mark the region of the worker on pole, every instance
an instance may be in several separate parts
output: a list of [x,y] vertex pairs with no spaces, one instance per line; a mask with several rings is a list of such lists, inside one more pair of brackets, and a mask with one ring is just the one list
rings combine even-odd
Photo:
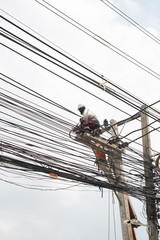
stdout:
[[100,127],[100,124],[98,119],[94,113],[92,113],[88,108],[87,110],[84,104],[78,104],[78,107],[77,108],[82,116],[80,119],[80,128],[84,130],[84,132],[91,132]]

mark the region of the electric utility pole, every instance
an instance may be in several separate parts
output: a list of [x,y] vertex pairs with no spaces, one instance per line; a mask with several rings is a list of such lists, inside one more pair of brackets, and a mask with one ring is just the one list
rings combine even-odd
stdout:
[[[122,234],[123,240],[133,240],[136,238],[133,238],[133,233],[132,228],[130,224],[125,225],[124,222],[124,220],[130,219],[130,212],[129,208],[128,197],[127,195],[120,192],[117,192],[118,197],[119,201],[119,205],[121,224]],[[119,179],[119,183],[117,184],[125,184],[125,179],[123,173],[123,163],[121,153],[115,151],[114,159],[115,171],[115,177]],[[110,122],[113,127],[111,130],[112,136],[113,138],[118,136],[118,127],[116,124],[116,120],[113,120],[113,118]],[[109,155],[108,157],[110,157]]]
[[[148,111],[147,106],[143,105],[141,108],[142,112],[141,113],[141,118],[142,136],[143,150],[144,166],[145,180],[145,184],[146,188],[148,188],[154,191],[155,186],[154,188],[153,171],[152,161],[151,154],[151,144],[149,132],[149,122]],[[157,225],[158,223],[156,211],[155,201],[153,201],[154,197],[154,195],[152,199],[146,196],[146,209],[148,226],[148,230],[149,240],[158,240],[158,232]]]
[[[148,225],[148,230],[149,240],[158,240],[158,222],[157,218],[155,201],[153,200],[156,195],[154,197],[154,189],[155,189],[153,177],[153,168],[151,154],[151,147],[149,131],[149,124],[148,111],[147,106],[143,105],[141,108],[141,112],[136,113],[135,115],[126,119],[116,123],[115,119],[110,121],[112,126],[111,130],[113,139],[118,137],[118,126],[136,119],[141,118],[142,135],[143,151],[144,166],[145,180],[145,188],[153,190],[153,198],[146,196],[146,209]],[[109,182],[115,184],[115,181],[121,186],[125,185],[125,180],[123,172],[122,149],[121,151],[112,145],[108,144],[105,140],[90,136],[86,135],[90,138],[84,139],[85,138],[77,135],[76,140],[88,145],[96,148],[98,146],[102,144],[104,153],[108,154],[108,161],[112,163],[113,160],[113,170],[109,169],[105,164],[98,163],[99,169],[103,171],[108,177]],[[123,240],[135,240],[137,239],[133,228],[131,224],[125,225],[123,224],[124,220],[130,220],[131,218],[129,201],[128,200],[128,196],[120,192],[115,192],[116,195],[119,201],[119,204],[121,223]],[[115,176],[115,179],[112,177],[113,172]]]

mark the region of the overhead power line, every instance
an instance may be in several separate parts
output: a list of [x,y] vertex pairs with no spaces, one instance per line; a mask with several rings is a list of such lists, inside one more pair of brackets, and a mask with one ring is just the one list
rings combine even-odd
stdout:
[[[155,196],[159,189],[158,184],[155,189],[149,186],[145,187],[145,174],[150,172],[150,166],[146,163],[146,168],[144,173],[143,166],[143,153],[128,146],[123,154],[124,167],[121,171],[121,175],[125,178],[125,183],[121,180],[115,179],[114,183],[109,182],[110,175],[106,176],[105,172],[98,170],[95,164],[95,157],[90,148],[72,140],[69,137],[69,130],[73,127],[73,123],[69,118],[65,120],[66,113],[70,112],[72,117],[74,113],[65,107],[40,95],[34,91],[21,85],[16,81],[14,85],[12,80],[12,86],[15,90],[16,86],[22,94],[16,95],[9,91],[6,85],[6,89],[0,88],[2,92],[0,93],[1,103],[1,111],[0,126],[1,130],[0,153],[0,173],[4,171],[6,175],[10,173],[14,174],[18,176],[40,180],[40,177],[51,180],[57,184],[58,181],[67,181],[69,184],[68,188],[79,183],[88,186],[102,187],[130,195],[137,198],[142,201],[149,197],[151,202],[155,202]],[[31,51],[47,61],[53,62],[53,57],[35,46],[13,34],[8,32],[3,29],[3,36],[8,38],[7,42],[11,41],[24,47],[27,51]],[[69,65],[62,61],[61,63],[55,59],[57,65],[72,74],[91,83],[97,87],[100,87],[98,82],[91,78]],[[33,96],[38,100],[45,101],[50,104],[57,110],[61,110],[63,113],[61,116],[52,112],[48,111],[32,101]],[[122,89],[120,92],[112,91],[112,89],[104,88],[108,93],[127,104],[127,96],[121,95]],[[133,99],[129,100],[128,105],[138,110],[138,101],[133,103]],[[6,45],[2,45],[22,56],[27,57],[11,47],[16,44]],[[157,176],[153,173],[148,175],[148,179]],[[160,120],[152,114],[149,116],[156,118],[155,123]],[[115,152],[115,163],[118,162],[117,155]],[[26,58],[36,64],[39,62]],[[115,167],[116,171],[120,171],[119,167]],[[27,95],[26,99],[20,96]],[[5,83],[9,84],[9,78]],[[46,189],[46,187],[41,186],[42,189]],[[8,77],[3,75],[3,79]],[[1,179],[4,180],[3,174]],[[155,184],[159,181],[155,180]],[[106,162],[103,163],[106,167]],[[44,67],[42,63],[40,66]],[[109,137],[105,139],[108,141]],[[107,134],[110,135],[109,131]]]
[[[32,99],[32,91],[25,91],[25,86],[23,85],[20,96],[16,96],[7,90],[7,95],[2,90],[1,97],[1,134],[2,138],[1,144],[0,169],[4,170],[9,173],[10,171],[15,174],[21,174],[21,176],[29,177],[33,176],[34,178],[39,177],[39,174],[43,174],[43,177],[50,179],[50,175],[57,176],[59,181],[64,181],[65,178],[72,184],[78,182],[93,186],[107,188],[126,193],[139,199],[144,200],[146,196],[150,196],[152,200],[153,190],[149,188],[145,189],[142,183],[144,178],[143,165],[143,153],[135,151],[133,157],[131,154],[132,150],[128,149],[124,155],[124,169],[122,172],[126,179],[126,185],[123,186],[115,184],[109,184],[103,172],[99,172],[97,168],[94,164],[95,158],[91,150],[83,145],[69,138],[69,132],[72,126],[71,121],[67,121],[63,116],[68,109],[62,108],[63,115],[57,117],[54,113],[50,113],[31,101]],[[27,95],[27,99],[21,97],[24,91]],[[55,104],[55,107],[59,106],[61,110],[60,104]],[[36,98],[39,99],[40,95],[36,94]],[[136,175],[138,171],[140,174]],[[132,170],[132,176],[130,173]]]
[[102,2],[111,9],[115,12],[120,16],[123,18],[139,30],[154,41],[159,44],[160,44],[160,39],[154,35],[138,23],[122,11],[109,1],[107,0],[99,0]]
[[[21,38],[2,28],[4,33],[1,35],[12,41],[22,46],[41,57],[48,61],[65,70],[72,74],[73,74],[77,77],[79,77],[83,80],[90,83],[95,86],[101,89],[100,83],[94,80],[94,79],[89,77],[78,71],[61,61],[53,57],[40,49],[25,41]],[[137,110],[141,109],[140,108],[139,106],[127,99],[123,96],[116,92],[111,89],[108,89],[107,86],[104,90],[108,93],[127,104],[133,107]],[[54,73],[57,76],[66,81],[71,83],[72,85],[76,86],[76,84],[74,84],[57,74]],[[153,119],[157,119],[152,115],[154,114],[150,114],[150,117],[151,115]],[[5,36],[5,31],[8,34],[6,35]],[[23,56],[25,55],[21,54],[19,55]],[[35,61],[31,61],[37,64]],[[38,64],[39,66],[43,66],[42,65]],[[53,71],[49,71],[51,72],[53,73]],[[13,50],[16,52],[18,51]],[[30,59],[28,58],[27,58],[28,60]],[[51,60],[52,58],[53,60]],[[54,62],[52,61],[54,60]],[[45,69],[47,69],[46,67]]]
[[[61,78],[62,79],[75,86],[86,92],[87,92],[93,96],[94,96],[99,99],[114,107],[114,108],[117,108],[118,109],[116,106],[114,106],[110,103],[109,103],[93,94],[92,94],[88,91],[71,82],[65,78],[64,78],[61,76],[52,71],[45,67],[40,64],[39,64],[36,62],[27,57],[26,57],[22,54],[21,54],[16,51],[12,49],[11,50],[26,58],[32,62],[36,64],[41,67],[42,67],[46,70]],[[105,90],[109,93],[111,93],[111,95],[115,95],[115,97],[120,99],[128,104],[129,104],[129,101],[124,99],[124,100],[119,97],[118,94],[111,91]],[[98,87],[99,85],[99,83],[96,83],[93,85]],[[139,108],[137,105],[136,109],[138,110]],[[119,109],[122,112],[125,112],[121,109]],[[83,80],[87,81],[87,79],[85,80],[84,78]],[[129,106],[132,106],[132,104],[130,103],[131,105]],[[2,45],[6,46],[3,44],[2,44]],[[81,78],[82,80],[82,77]]]
[[[152,131],[160,129],[158,128],[153,128],[153,130]],[[133,139],[131,142],[135,142]],[[118,96],[119,95],[116,95],[116,99]],[[21,42],[24,42],[22,40],[21,38]],[[27,43],[27,45],[30,45],[30,44]],[[140,137],[136,139],[142,138]],[[127,103],[129,103],[128,100]],[[31,45],[31,46],[32,46],[33,45]],[[36,47],[36,49],[37,49],[37,48]],[[152,117],[153,117],[153,116],[152,115]],[[155,119],[155,118],[154,117],[154,119]],[[157,120],[158,120],[158,119],[157,118]]]
[[[16,39],[19,39],[21,44],[22,43],[24,42],[27,46],[33,47],[32,48],[39,51],[45,55],[47,54],[43,51],[32,45],[20,38],[13,34],[14,38],[14,42]],[[98,86],[99,84],[100,83],[93,81],[97,84],[94,86]],[[48,54],[46,55],[51,58],[52,58],[52,56]],[[118,97],[117,93],[115,92],[116,99]],[[159,129],[157,128],[156,128],[151,131],[153,131]],[[75,69],[72,68],[72,70],[73,70],[78,73]],[[91,80],[92,80],[94,79],[89,78],[86,76],[84,77],[86,77]],[[7,33],[11,35],[11,33],[7,32]],[[69,66],[66,67],[71,68]],[[128,99],[126,102],[128,103]],[[84,75],[83,73],[82,76],[84,76]],[[2,30],[5,31],[5,29]],[[63,64],[63,62],[60,63]],[[67,65],[65,64],[64,64],[65,66]],[[134,142],[134,141],[135,140],[131,141]],[[81,74],[80,72],[79,74]],[[151,107],[150,105],[149,107]],[[8,36],[9,38],[9,35]],[[111,92],[112,94],[112,91]]]
[[[160,80],[160,74],[156,72],[139,61],[132,57],[128,54],[121,50],[117,47],[112,44],[103,38],[76,21],[72,18],[68,16],[61,11],[56,8],[51,4],[43,0],[41,1],[45,3],[45,4],[42,3],[36,0],[34,0],[38,3],[61,18],[81,31],[94,39],[117,54],[130,62],[146,72],[159,80]],[[46,3],[47,5],[47,6],[45,5]]]
[[[148,105],[149,104],[145,103],[141,100],[134,96],[130,93],[123,89],[113,82],[105,77],[106,76],[103,76],[99,73],[98,73],[94,70],[85,65],[79,61],[78,61],[74,59],[70,56],[68,56],[65,54],[60,51],[62,50],[58,50],[54,48],[45,42],[36,37],[32,34],[30,33],[18,26],[14,23],[3,17],[2,17],[3,19],[11,24],[17,28],[21,30],[38,41],[51,49],[55,51],[67,59],[68,59],[72,62],[83,68],[89,72],[93,74],[101,79],[103,80],[101,81],[105,81],[124,93],[128,95],[132,98],[138,101],[142,104]],[[94,80],[94,83],[98,84],[99,89],[100,88],[104,86],[100,85],[102,84],[96,83]],[[155,109],[152,108],[152,110],[157,112],[158,113],[160,112]],[[106,88],[107,90],[110,88]],[[92,80],[93,82],[93,79],[89,79]],[[41,49],[40,52],[42,52]],[[28,47],[28,42],[27,45]],[[8,35],[7,37],[9,37]],[[63,65],[65,65],[64,63]],[[82,76],[84,76],[83,74]],[[34,48],[35,50],[35,47]]]
[[[1,80],[23,91],[37,97],[37,96],[41,99],[47,102],[52,104],[53,102],[55,106],[59,106],[52,101],[51,101],[43,96],[25,86],[10,78],[2,74],[0,75],[2,75],[7,78],[8,78],[9,81],[8,81],[5,79],[1,78]],[[138,115],[136,114],[127,119],[117,122],[118,126],[123,124],[127,122],[128,122],[129,119],[133,119],[135,118],[133,117]],[[131,131],[131,132],[124,136],[119,136],[120,138],[120,140],[125,139],[126,139],[126,137],[136,132],[141,130],[141,127],[140,129]],[[83,90],[89,94],[90,94],[95,97],[109,104],[111,103],[105,101],[104,100],[99,98],[95,95],[92,94],[88,91],[85,89],[81,88],[79,89]],[[152,127],[153,124],[157,122],[157,120],[154,121],[147,126],[151,126],[152,130],[149,132],[152,132],[159,129],[159,127],[157,128]],[[133,140],[127,139],[128,143],[135,142],[139,139],[141,138],[141,136]],[[150,107],[157,103],[156,101],[155,103],[146,107]],[[11,93],[9,91],[5,90],[7,93]],[[16,95],[12,93],[12,95],[16,96]],[[59,107],[63,109],[65,109],[60,106]],[[113,105],[113,107],[117,107],[115,106]],[[74,86],[78,87],[77,85]],[[122,111],[121,109],[118,110]],[[1,89],[3,90],[2,87]],[[141,110],[139,113],[140,114]],[[22,97],[21,99],[23,99]],[[153,151],[155,151],[154,149]]]

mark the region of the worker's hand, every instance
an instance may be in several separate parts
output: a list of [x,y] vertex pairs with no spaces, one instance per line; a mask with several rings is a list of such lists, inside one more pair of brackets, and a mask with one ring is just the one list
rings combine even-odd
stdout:
[[73,132],[74,132],[80,129],[81,128],[77,125],[73,128]]
[[81,124],[85,122],[83,119],[83,117],[81,117],[80,120]]

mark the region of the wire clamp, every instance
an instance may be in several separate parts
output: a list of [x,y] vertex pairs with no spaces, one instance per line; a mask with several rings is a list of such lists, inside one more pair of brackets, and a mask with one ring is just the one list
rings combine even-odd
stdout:
[[[104,92],[105,91],[107,87],[106,86],[105,84],[109,81],[105,80],[102,80],[102,83],[99,83],[99,86],[103,88]],[[103,74],[102,77],[103,79]]]

